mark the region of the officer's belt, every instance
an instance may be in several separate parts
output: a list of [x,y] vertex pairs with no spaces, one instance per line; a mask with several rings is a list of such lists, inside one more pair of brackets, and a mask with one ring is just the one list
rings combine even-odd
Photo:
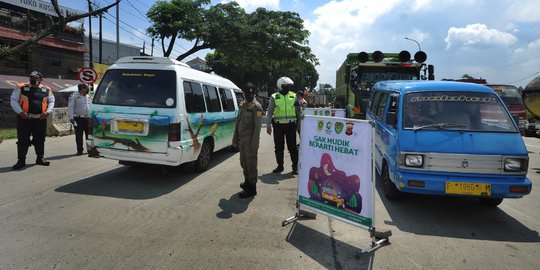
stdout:
[[31,119],[37,119],[41,118],[41,114],[27,113],[27,117]]
[[288,119],[276,120],[274,118],[274,122],[279,124],[283,124],[292,123],[296,122],[296,120],[286,120]]
[[74,117],[83,118],[88,118],[88,115],[74,115]]

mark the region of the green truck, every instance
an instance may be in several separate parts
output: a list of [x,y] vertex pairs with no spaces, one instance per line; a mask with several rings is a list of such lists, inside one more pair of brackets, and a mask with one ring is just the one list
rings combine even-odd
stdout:
[[362,52],[358,53],[349,53],[344,61],[336,73],[336,96],[334,108],[346,108],[346,116],[350,118],[365,119],[365,114],[366,108],[372,88],[376,82],[386,80],[434,80],[434,66],[425,64],[427,56],[423,51],[419,51],[414,55],[414,59],[411,59],[411,54],[405,50],[398,53],[385,53],[378,51],[371,53]]

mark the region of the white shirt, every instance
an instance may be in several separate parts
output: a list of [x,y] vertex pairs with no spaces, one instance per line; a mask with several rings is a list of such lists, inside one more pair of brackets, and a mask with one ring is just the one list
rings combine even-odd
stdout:
[[73,120],[75,118],[73,117],[86,116],[86,118],[89,114],[90,106],[90,101],[88,97],[88,93],[87,95],[83,95],[78,92],[74,92],[69,98],[68,107],[68,111],[67,111],[69,120]]

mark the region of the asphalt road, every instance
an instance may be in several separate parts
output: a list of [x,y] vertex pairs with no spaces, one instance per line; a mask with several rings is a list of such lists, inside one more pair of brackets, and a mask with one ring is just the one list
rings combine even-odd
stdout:
[[[52,162],[50,167],[33,165],[35,156],[31,147],[26,170],[13,172],[10,167],[17,161],[15,140],[5,140],[0,146],[0,269],[538,269],[540,265],[540,196],[538,190],[540,179],[540,138],[524,138],[530,153],[529,177],[533,182],[533,192],[523,199],[507,199],[497,208],[486,208],[469,199],[422,196],[410,196],[399,202],[390,202],[383,198],[379,185],[375,194],[376,228],[393,230],[389,244],[369,253],[361,252],[371,244],[368,231],[320,215],[314,220],[303,220],[285,227],[281,226],[281,221],[294,214],[297,179],[291,174],[274,175],[269,172],[275,167],[272,138],[264,133],[261,137],[258,194],[254,199],[243,200],[236,197],[242,177],[237,153],[222,151],[215,154],[211,167],[206,173],[194,174],[188,165],[164,171],[158,166],[123,166],[111,160],[75,156],[74,136],[48,138],[46,142],[46,157]],[[286,169],[290,169],[290,160],[286,154]]]

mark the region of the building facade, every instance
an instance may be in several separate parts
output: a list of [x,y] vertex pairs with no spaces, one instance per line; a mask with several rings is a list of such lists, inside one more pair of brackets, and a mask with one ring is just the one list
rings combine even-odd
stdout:
[[[76,79],[79,67],[82,67],[84,54],[87,50],[83,43],[84,29],[82,23],[78,26],[66,26],[61,33],[55,36],[52,35],[42,39],[22,52],[13,54],[4,59],[0,60],[0,74],[26,76],[33,70],[37,70],[43,73],[46,78]],[[13,0],[0,0],[0,45],[4,48],[11,48],[20,44],[34,36],[38,32],[52,25],[51,19],[57,19],[50,3],[38,0],[17,1]],[[70,15],[74,13],[84,13],[84,12],[61,7],[63,15]]]

